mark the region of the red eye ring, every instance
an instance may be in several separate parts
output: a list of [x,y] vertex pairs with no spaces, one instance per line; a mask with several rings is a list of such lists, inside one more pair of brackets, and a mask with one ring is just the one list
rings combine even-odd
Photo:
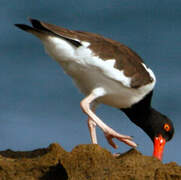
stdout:
[[164,130],[168,132],[168,130],[169,132],[171,128],[169,124],[167,123],[165,123],[164,126]]

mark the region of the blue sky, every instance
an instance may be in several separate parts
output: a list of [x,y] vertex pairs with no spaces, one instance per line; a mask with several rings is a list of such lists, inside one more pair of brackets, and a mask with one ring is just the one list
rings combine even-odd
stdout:
[[[181,1],[177,0],[154,0],[150,1],[140,0],[131,1],[125,0],[120,1],[98,0],[93,0],[89,1],[83,0],[54,0],[48,1],[40,0],[36,1],[16,0],[11,2],[3,0],[0,0],[0,15],[1,19],[0,40],[0,104],[0,149],[27,150],[48,146],[51,142],[57,142],[69,151],[75,146],[79,144],[86,144],[90,143],[90,139],[87,124],[87,118],[80,109],[79,104],[83,96],[74,86],[70,78],[64,74],[59,65],[46,54],[39,40],[29,34],[21,31],[14,26],[15,23],[27,23],[27,17],[31,17],[36,18],[71,29],[86,31],[97,33],[121,42],[136,51],[144,60],[146,64],[152,68],[157,78],[157,83],[155,89],[153,100],[153,106],[170,117],[174,122],[176,130],[175,137],[166,145],[163,162],[175,161],[181,165],[180,147],[181,127],[180,114],[181,100],[180,96],[181,88],[180,77],[181,55],[180,51],[181,43],[181,26],[180,22],[181,14]],[[128,119],[120,110],[102,105],[97,109],[97,114],[106,123],[121,133],[134,136],[134,140],[139,144],[138,150],[147,155],[152,155],[152,143],[145,133],[131,122]],[[129,149],[129,147],[118,141],[119,149],[114,150],[107,143],[102,132],[98,128],[98,140],[100,145],[112,152],[123,152]]]

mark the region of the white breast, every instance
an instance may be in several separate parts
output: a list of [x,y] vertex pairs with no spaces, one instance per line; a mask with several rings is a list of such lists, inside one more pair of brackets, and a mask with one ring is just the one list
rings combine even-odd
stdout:
[[153,82],[145,86],[141,87],[137,89],[134,89],[130,87],[131,82],[131,78],[124,75],[124,72],[114,68],[115,59],[110,59],[105,61],[100,58],[93,53],[88,47],[90,44],[87,42],[80,42],[84,45],[77,48],[70,43],[57,37],[50,36],[43,41],[45,48],[49,55],[55,59],[63,68],[66,73],[71,76],[74,81],[81,91],[86,95],[87,95],[97,88],[101,88],[105,91],[104,96],[97,98],[99,102],[115,107],[122,108],[129,107],[133,104],[141,100],[146,94],[152,90],[155,84],[155,77],[153,73],[150,69],[145,68],[151,75],[154,80]]

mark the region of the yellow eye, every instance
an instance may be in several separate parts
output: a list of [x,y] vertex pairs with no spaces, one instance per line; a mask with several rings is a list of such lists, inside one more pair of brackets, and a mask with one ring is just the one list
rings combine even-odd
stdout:
[[168,130],[169,132],[171,128],[169,124],[165,123],[164,126],[164,130],[168,132]]

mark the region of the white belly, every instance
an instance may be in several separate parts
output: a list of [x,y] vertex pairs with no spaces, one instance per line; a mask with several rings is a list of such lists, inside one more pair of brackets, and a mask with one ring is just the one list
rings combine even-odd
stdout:
[[[129,107],[133,104],[139,101],[148,93],[153,89],[155,82],[149,84],[143,87],[136,89],[130,88],[131,78],[125,76],[123,71],[120,71],[114,68],[114,64],[115,60],[113,59],[108,60],[104,61],[99,58],[100,57],[95,56],[92,52],[88,47],[89,43],[84,43],[85,45],[78,48],[75,47],[69,43],[59,38],[55,37],[50,37],[44,41],[45,48],[49,55],[55,59],[62,67],[67,74],[71,76],[74,81],[81,91],[86,95],[90,94],[94,89],[101,87],[105,91],[104,96],[98,97],[97,102],[105,104],[115,107],[120,108],[124,108]],[[155,78],[153,73],[153,78]]]

